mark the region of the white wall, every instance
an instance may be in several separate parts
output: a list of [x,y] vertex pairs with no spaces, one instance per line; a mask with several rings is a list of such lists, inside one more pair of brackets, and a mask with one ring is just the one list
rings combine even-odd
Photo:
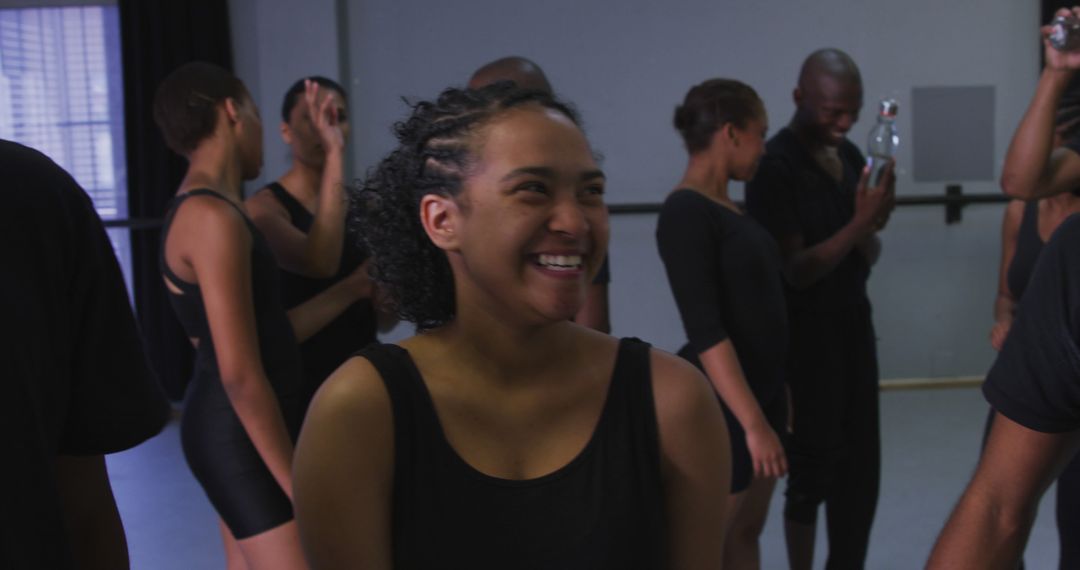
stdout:
[[[591,141],[606,157],[610,203],[659,202],[679,177],[686,158],[670,124],[673,109],[692,84],[714,76],[735,77],[756,87],[766,104],[774,131],[785,123],[793,110],[790,95],[801,60],[816,47],[835,46],[850,52],[862,69],[867,103],[863,115],[872,117],[875,99],[892,95],[901,101],[901,136],[910,132],[910,89],[915,86],[993,85],[996,89],[995,150],[997,171],[1009,138],[1030,96],[1037,74],[1037,3],[1008,0],[817,1],[813,3],[755,0],[654,2],[585,0],[439,2],[432,0],[360,0],[346,3],[350,94],[354,138],[352,146],[357,173],[374,164],[391,146],[390,126],[406,112],[401,96],[430,98],[447,85],[463,83],[475,67],[498,56],[517,54],[532,58],[544,67],[557,91],[581,109]],[[993,357],[987,341],[996,277],[1001,206],[968,207],[961,225],[946,227],[942,208],[899,209],[883,236],[887,248],[871,282],[884,377],[941,376],[983,373]],[[232,19],[241,76],[250,80],[267,117],[290,81],[307,72],[333,73],[336,45],[333,0],[304,3],[281,0],[233,0],[233,14],[255,14],[255,18]],[[616,334],[638,336],[666,349],[676,349],[684,338],[653,241],[654,215],[623,215],[612,219],[612,319]],[[902,144],[899,154],[900,194],[942,193],[944,184],[913,183],[910,169],[911,147]],[[994,182],[965,183],[965,192],[997,192]],[[850,134],[861,145],[872,122],[864,118]],[[268,174],[280,143],[267,135]],[[298,28],[318,31],[313,34],[296,34]]]

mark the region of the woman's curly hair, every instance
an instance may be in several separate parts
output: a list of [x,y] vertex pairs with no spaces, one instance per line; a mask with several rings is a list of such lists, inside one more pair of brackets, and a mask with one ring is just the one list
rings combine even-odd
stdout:
[[578,115],[569,105],[542,91],[520,89],[507,80],[477,90],[447,89],[433,102],[425,101],[412,104],[412,113],[406,120],[396,123],[394,129],[399,145],[370,172],[357,192],[354,219],[365,247],[373,256],[371,275],[375,282],[388,293],[390,306],[402,319],[414,322],[421,331],[444,325],[453,319],[456,313],[453,275],[445,253],[432,243],[421,225],[419,207],[421,198],[430,193],[452,198],[459,194],[478,147],[472,137],[483,127],[506,110],[532,104],[558,111],[580,126]]

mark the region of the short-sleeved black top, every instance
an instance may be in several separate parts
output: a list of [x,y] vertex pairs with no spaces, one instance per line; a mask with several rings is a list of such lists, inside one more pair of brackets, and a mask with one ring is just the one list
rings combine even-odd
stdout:
[[1080,254],[1080,215],[1074,214],[1061,224],[1047,243],[1038,259],[1008,336],[983,386],[984,395],[997,412],[1032,430],[1048,433],[1059,433],[1080,429]]
[[[754,179],[746,186],[746,204],[748,212],[764,226],[779,241],[791,235],[802,235],[805,247],[811,247],[830,238],[849,222],[854,214],[854,193],[866,160],[856,146],[846,139],[838,148],[844,175],[839,183],[823,170],[790,128],[783,128],[769,142]],[[811,286],[801,290],[788,289],[788,301],[793,314],[804,312],[828,312],[837,308],[866,302],[866,283],[871,269],[862,254],[853,249],[836,268]]]
[[695,356],[730,337],[748,383],[758,400],[766,404],[779,394],[783,383],[788,341],[787,316],[780,255],[777,245],[767,231],[751,218],[737,213],[693,190],[681,189],[669,194],[660,212],[656,233],[657,243],[691,349]]
[[1039,202],[1037,200],[1026,203],[1023,211],[1021,223],[1018,230],[1013,258],[1007,270],[1007,284],[1011,293],[1016,300],[1022,298],[1036,262],[1044,244],[1039,234],[1038,223]]
[[55,455],[97,455],[127,449],[158,433],[168,419],[169,405],[146,360],[121,273],[106,232],[87,195],[69,175],[41,153],[11,142],[0,140],[0,245],[3,270],[0,280],[0,310],[4,332],[0,344],[0,381],[4,390],[0,402],[0,431],[5,437],[4,466],[0,471],[0,511],[7,524],[0,526],[0,568],[68,568],[73,564],[62,526],[53,465]]

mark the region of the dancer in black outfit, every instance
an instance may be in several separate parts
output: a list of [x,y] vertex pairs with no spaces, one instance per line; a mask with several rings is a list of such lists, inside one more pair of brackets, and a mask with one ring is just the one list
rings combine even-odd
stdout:
[[752,88],[734,80],[712,79],[692,88],[676,111],[674,122],[690,155],[689,164],[677,189],[668,196],[660,212],[656,234],[659,249],[689,342],[679,353],[706,373],[722,402],[731,441],[733,476],[728,504],[729,520],[725,543],[725,568],[760,568],[758,538],[764,526],[775,481],[788,470],[779,434],[786,432],[787,407],[784,372],[788,333],[781,259],[775,242],[765,229],[743,213],[728,197],[728,180],[751,179],[763,152],[768,119],[762,103]]
[[[1045,173],[1046,177],[1035,185],[1049,184],[1055,177],[1052,172],[1080,163],[1080,101],[1077,96],[1077,77],[1069,69],[1054,69],[1065,64],[1061,52],[1049,48],[1046,54],[1048,65],[1031,106],[1018,128],[1006,157],[1002,182],[1006,190],[1015,189],[1018,178]],[[1002,233],[1002,255],[998,293],[995,305],[995,323],[990,335],[994,349],[1001,350],[1044,244],[1066,218],[1080,211],[1080,177],[1075,177],[1072,189],[1027,202],[1015,200],[1007,206]],[[1056,514],[1060,550],[1059,567],[1065,569],[1080,568],[1080,541],[1075,540],[1080,532],[1080,460],[1073,459],[1057,479]],[[1052,140],[1049,146],[1037,145],[1031,148],[1033,138]],[[994,413],[991,409],[987,422],[986,434],[990,431]],[[1057,187],[1066,189],[1065,180],[1058,178]],[[1045,194],[1040,188],[1035,193]]]
[[3,317],[4,334],[0,349],[4,395],[0,399],[0,429],[4,435],[4,464],[0,472],[0,511],[5,521],[0,527],[0,569],[128,569],[129,563],[124,532],[110,485],[103,455],[128,449],[157,434],[169,418],[169,404],[148,365],[119,266],[108,236],[89,198],[75,180],[43,154],[13,142],[0,140],[0,245],[3,249],[3,276],[0,280],[0,313]]
[[984,385],[984,394],[996,412],[988,441],[972,480],[939,538],[926,568],[933,570],[962,568],[997,569],[1015,568],[1020,559],[1041,496],[1080,447],[1080,286],[1080,255],[1080,216],[1074,215],[1061,224],[1040,255],[1010,331]]
[[720,406],[699,372],[683,361],[630,339],[621,341],[571,322],[605,254],[608,232],[603,176],[573,112],[544,92],[517,91],[509,82],[474,91],[446,90],[437,101],[417,103],[410,118],[396,127],[400,144],[365,182],[362,227],[374,257],[376,281],[387,289],[402,316],[415,322],[423,332],[397,346],[373,346],[338,369],[317,393],[300,439],[296,459],[297,513],[306,554],[315,568],[718,568],[729,475],[727,436]]
[[788,453],[790,468],[785,508],[785,532],[792,569],[809,569],[812,565],[818,506],[825,502],[829,547],[826,568],[850,569],[863,567],[877,501],[880,472],[880,448],[876,343],[865,284],[881,247],[876,232],[884,226],[893,205],[893,177],[890,165],[877,188],[867,188],[864,156],[845,136],[857,118],[862,105],[862,89],[859,71],[847,53],[829,49],[813,53],[804,62],[794,94],[796,112],[789,125],[770,139],[756,176],[746,187],[747,210],[775,236],[784,258],[791,332],[790,354],[787,367],[794,417]]
[[162,235],[161,269],[177,314],[197,349],[195,372],[186,396],[181,426],[182,443],[187,462],[223,521],[221,526],[229,568],[305,568],[291,508],[293,443],[300,427],[304,405],[300,359],[292,326],[281,303],[278,272],[273,253],[241,207],[242,181],[256,177],[262,164],[262,130],[258,111],[243,84],[228,72],[211,64],[193,63],[180,67],[162,82],[154,99],[154,116],[169,147],[189,159],[189,168],[166,217]]
[[312,395],[321,383],[354,352],[375,340],[378,326],[371,285],[364,263],[367,258],[356,236],[344,227],[348,201],[343,186],[344,145],[349,133],[345,91],[338,83],[323,77],[313,77],[296,81],[286,93],[282,107],[281,133],[292,152],[292,167],[280,178],[246,200],[245,205],[275,254],[282,271],[282,289],[286,308],[294,308],[317,297],[321,299],[318,310],[330,315],[332,320],[301,344],[307,394]]

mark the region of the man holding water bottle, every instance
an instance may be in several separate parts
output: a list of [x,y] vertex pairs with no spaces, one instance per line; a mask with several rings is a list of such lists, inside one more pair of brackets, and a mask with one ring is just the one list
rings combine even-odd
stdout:
[[880,447],[876,342],[865,284],[881,250],[877,233],[885,226],[894,204],[894,178],[891,159],[875,185],[868,183],[870,169],[861,151],[845,136],[858,118],[863,103],[861,75],[852,58],[838,49],[822,49],[811,54],[803,64],[793,98],[797,109],[790,123],[769,141],[755,179],[746,186],[747,211],[771,231],[784,259],[791,332],[791,351],[787,369],[793,411],[792,431],[788,453],[790,470],[785,505],[785,532],[791,569],[800,570],[812,567],[818,505],[826,504],[829,550],[826,568],[863,568],[877,502],[880,473]]

